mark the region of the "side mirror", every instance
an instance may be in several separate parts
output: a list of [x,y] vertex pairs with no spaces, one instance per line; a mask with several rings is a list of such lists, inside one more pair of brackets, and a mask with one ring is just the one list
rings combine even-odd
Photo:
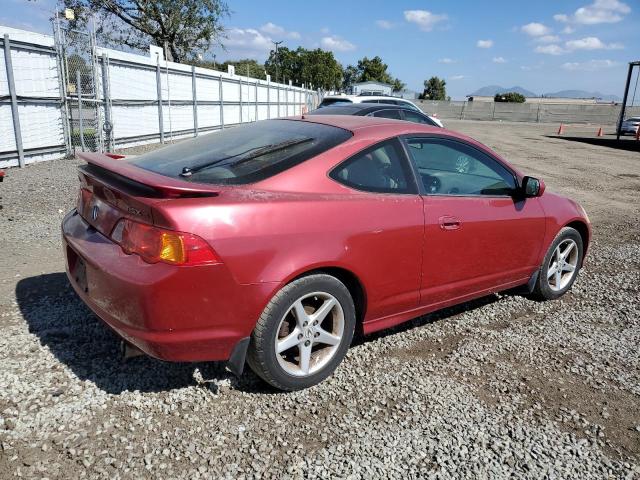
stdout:
[[545,185],[543,181],[533,177],[525,176],[522,180],[522,185],[521,190],[525,197],[539,197],[543,194],[545,189]]

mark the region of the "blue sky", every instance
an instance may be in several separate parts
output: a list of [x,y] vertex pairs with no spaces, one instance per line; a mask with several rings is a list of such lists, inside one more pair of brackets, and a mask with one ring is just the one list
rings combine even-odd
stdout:
[[[354,63],[361,57],[380,55],[389,66],[390,73],[400,78],[412,89],[421,90],[424,79],[436,75],[447,79],[447,92],[457,100],[485,85],[496,84],[506,87],[518,85],[540,94],[567,89],[577,89],[622,95],[628,61],[640,60],[640,3],[636,0],[495,1],[491,2],[467,1],[343,1],[325,0],[321,2],[228,0],[232,13],[224,22],[227,29],[226,50],[214,49],[218,60],[249,57],[264,61],[274,40],[283,40],[286,46],[320,47],[332,50],[343,65]],[[3,0],[4,8],[0,14],[0,24],[46,32],[50,31],[48,20],[55,0]]]

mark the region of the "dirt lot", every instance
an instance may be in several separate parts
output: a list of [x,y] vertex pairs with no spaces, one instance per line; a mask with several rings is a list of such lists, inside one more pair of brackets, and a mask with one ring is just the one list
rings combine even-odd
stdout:
[[407,325],[358,341],[334,376],[318,387],[292,394],[280,394],[266,388],[250,373],[238,381],[217,364],[168,364],[145,358],[119,362],[117,339],[77,299],[65,280],[58,224],[76,200],[76,160],[51,162],[11,171],[0,186],[2,251],[0,286],[0,478],[220,478],[258,477],[275,478],[341,477],[534,478],[640,478],[640,156],[628,143],[618,149],[553,136],[558,126],[452,121],[446,125],[485,142],[527,173],[542,177],[550,190],[569,195],[584,205],[594,225],[594,240],[586,264],[572,292],[556,302],[537,303],[515,295],[496,295],[414,320]]

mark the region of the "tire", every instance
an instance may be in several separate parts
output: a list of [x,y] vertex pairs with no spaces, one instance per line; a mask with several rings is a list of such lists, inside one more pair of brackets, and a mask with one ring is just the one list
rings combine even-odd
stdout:
[[[538,278],[532,294],[533,297],[542,300],[551,300],[556,299],[565,294],[572,286],[576,279],[582,263],[584,248],[582,238],[576,230],[570,227],[564,227],[555,238],[545,256],[542,264],[540,268]],[[564,263],[560,263],[561,267],[559,275],[558,272],[558,256],[560,254],[561,258],[563,254],[567,255],[564,259]],[[571,246],[568,252],[566,249]]]
[[300,390],[318,384],[332,374],[344,357],[352,341],[356,322],[354,302],[346,286],[334,277],[324,274],[312,274],[298,279],[284,286],[272,299],[262,313],[251,336],[247,357],[247,362],[252,370],[271,386],[284,391]]

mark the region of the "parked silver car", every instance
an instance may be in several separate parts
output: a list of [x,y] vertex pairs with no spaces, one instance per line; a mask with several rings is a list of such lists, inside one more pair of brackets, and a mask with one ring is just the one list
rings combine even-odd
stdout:
[[631,117],[624,120],[621,125],[620,134],[623,135],[630,134],[635,135],[640,127],[640,119],[639,115],[634,117]]

